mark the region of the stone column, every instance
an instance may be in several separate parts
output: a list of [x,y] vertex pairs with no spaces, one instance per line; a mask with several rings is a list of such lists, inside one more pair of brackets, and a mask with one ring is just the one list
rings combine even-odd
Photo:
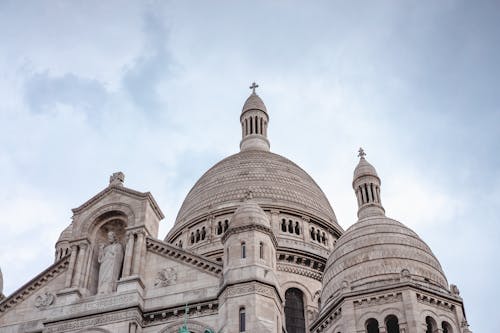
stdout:
[[135,238],[135,236],[133,232],[128,232],[127,236],[127,240],[125,252],[123,268],[122,273],[122,277],[127,277],[130,275],[131,271],[132,260],[134,252]]
[[141,261],[142,249],[144,246],[144,233],[142,232],[138,232],[137,235],[137,241],[135,244],[134,254],[133,267],[133,274],[136,275],[140,275],[140,265]]
[[88,245],[84,243],[80,243],[78,247],[79,247],[78,254],[76,262],[76,267],[75,276],[73,280],[72,286],[75,287],[80,287],[81,281],[83,276],[83,272],[82,272],[84,265],[86,250]]
[[71,246],[71,254],[65,283],[65,287],[67,288],[71,287],[72,279],[74,271],[76,259],[77,251],[77,246],[78,245],[74,244],[72,245]]

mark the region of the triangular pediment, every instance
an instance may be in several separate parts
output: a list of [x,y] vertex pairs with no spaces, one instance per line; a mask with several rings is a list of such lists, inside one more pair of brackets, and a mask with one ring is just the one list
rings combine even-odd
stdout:
[[164,215],[161,210],[153,196],[150,192],[141,192],[119,185],[110,185],[95,195],[77,208],[72,209],[73,214],[78,214],[88,209],[94,205],[101,201],[105,198],[115,193],[127,196],[134,199],[142,201],[143,200],[147,200],[150,204],[158,218],[160,220],[164,218]]

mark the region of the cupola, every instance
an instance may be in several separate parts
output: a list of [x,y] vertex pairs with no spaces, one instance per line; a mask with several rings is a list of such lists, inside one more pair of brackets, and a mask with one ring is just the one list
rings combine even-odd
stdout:
[[352,185],[356,195],[358,203],[358,218],[360,219],[371,216],[385,216],[385,211],[381,203],[380,192],[380,188],[381,182],[374,167],[365,159],[366,154],[362,148],[360,148],[358,156],[360,158],[359,162],[354,171],[353,181]]
[[243,107],[240,119],[242,130],[242,139],[240,143],[240,147],[241,151],[252,150],[258,150],[269,151],[270,147],[270,144],[267,138],[267,128],[269,120],[266,108],[261,98],[256,94],[255,90],[258,86],[255,82],[249,87],[252,89],[252,93],[247,99]]

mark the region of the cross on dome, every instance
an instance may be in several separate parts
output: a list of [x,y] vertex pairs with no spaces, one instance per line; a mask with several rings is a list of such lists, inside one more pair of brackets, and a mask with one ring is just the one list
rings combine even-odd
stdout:
[[363,148],[360,147],[358,151],[358,157],[363,158],[364,158],[365,155],[366,157],[366,154]]
[[259,85],[254,82],[253,82],[251,86],[249,88],[253,90],[253,94],[255,94],[255,89],[259,87]]

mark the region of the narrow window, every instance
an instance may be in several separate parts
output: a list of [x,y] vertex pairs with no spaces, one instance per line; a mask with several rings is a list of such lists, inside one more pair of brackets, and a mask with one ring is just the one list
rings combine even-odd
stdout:
[[311,229],[311,239],[314,240],[315,240],[315,231],[314,227],[312,228]]
[[206,234],[206,228],[204,227],[202,227],[201,235],[201,239],[204,240],[205,240]]
[[228,222],[227,218],[224,222],[224,232],[227,231],[228,227]]
[[258,134],[258,117],[256,116],[254,117],[255,127],[254,125],[255,130],[255,134]]
[[366,201],[367,203],[371,201],[370,200],[368,192],[367,184],[364,184],[364,188],[366,199]]
[[192,231],[190,238],[190,243],[193,244],[195,239],[194,234]]
[[245,309],[243,306],[239,311],[239,332],[245,332],[246,330],[246,318]]
[[264,245],[261,241],[259,244],[259,255],[260,259],[264,259]]
[[196,232],[196,242],[199,242],[201,237],[199,229],[197,229]]
[[359,189],[361,196],[362,205],[363,204],[365,204],[367,202],[364,190],[363,189],[361,185],[359,188]]
[[281,228],[283,232],[286,232],[287,231],[286,220],[284,219],[282,219]]
[[248,119],[245,119],[245,135],[248,135]]
[[321,242],[321,236],[319,228],[317,231],[317,235],[316,240],[319,242]]
[[288,223],[288,231],[289,233],[293,233],[293,224],[292,220],[289,220]]
[[295,234],[300,235],[300,229],[299,224],[297,221],[295,224]]
[[260,118],[260,133],[262,136],[264,132],[263,131],[263,118]]
[[426,318],[426,324],[427,326],[426,333],[434,333],[437,328],[437,325],[435,321],[432,317],[428,316]]
[[286,329],[288,333],[301,333],[306,332],[305,324],[305,320],[304,297],[302,291],[296,288],[291,288],[285,291],[285,319]]
[[323,244],[327,245],[326,244],[326,237],[325,232],[322,232],[322,239],[321,239]]
[[379,333],[379,325],[377,320],[373,318],[370,318],[366,323],[366,329],[367,333]]
[[241,258],[246,258],[246,244],[247,243],[243,242],[241,244]]
[[398,333],[400,332],[399,327],[398,318],[394,315],[389,315],[385,320],[387,333]]
[[178,244],[179,248],[183,249],[182,248],[183,244],[182,245],[182,240],[180,240],[179,242],[179,246]]
[[217,233],[218,235],[222,234],[222,230],[223,231],[221,220],[220,222],[219,220],[217,228]]
[[448,322],[444,321],[442,323],[442,332],[445,333],[452,333],[452,329],[450,324]]
[[253,117],[250,117],[250,134],[253,134]]

